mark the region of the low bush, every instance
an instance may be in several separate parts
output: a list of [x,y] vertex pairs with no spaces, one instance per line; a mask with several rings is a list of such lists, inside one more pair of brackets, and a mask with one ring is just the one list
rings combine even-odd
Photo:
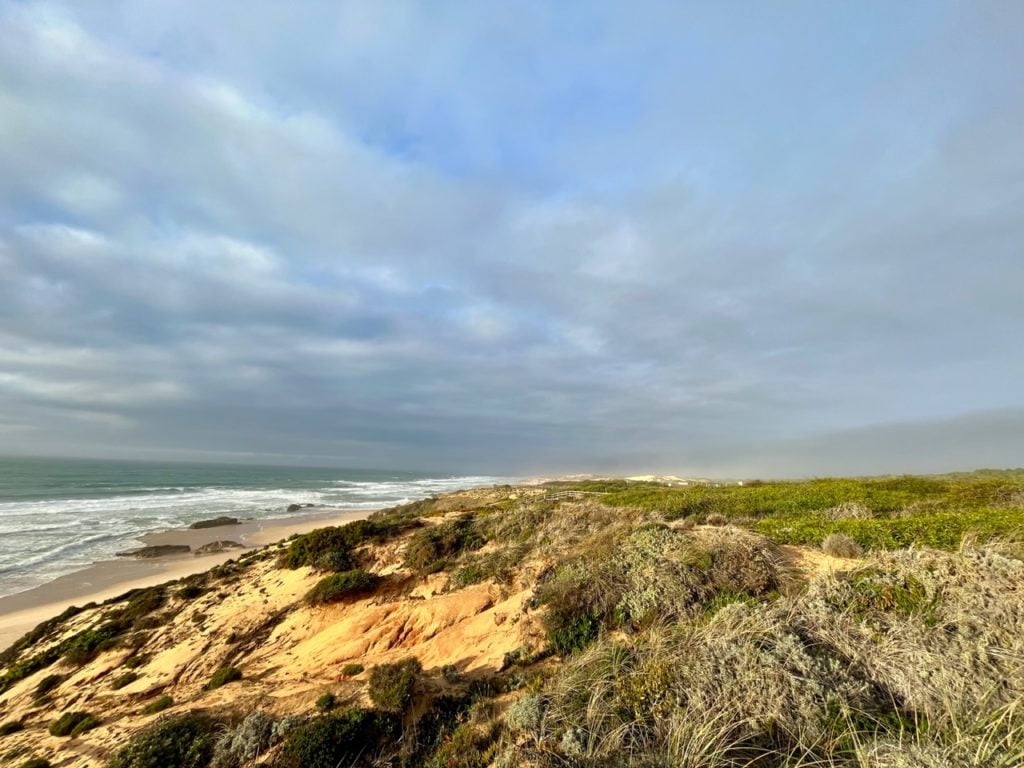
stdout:
[[371,765],[376,755],[381,737],[387,733],[386,724],[372,711],[356,708],[340,713],[333,713],[317,717],[292,729],[287,735],[273,768],[333,768]]
[[839,533],[833,533],[828,536],[822,541],[821,548],[824,553],[833,557],[846,558],[856,558],[863,555],[863,549],[857,541],[846,535]]
[[119,676],[112,681],[111,686],[112,689],[117,690],[126,686],[137,680],[139,678],[139,674],[133,671],[129,671]]
[[335,708],[337,704],[337,698],[332,692],[326,692],[319,697],[318,697],[315,703],[316,708],[324,712],[329,711]]
[[426,569],[436,561],[453,558],[465,552],[477,549],[486,544],[486,538],[478,531],[473,515],[463,515],[456,519],[420,530],[411,537],[406,551],[405,562],[406,567],[418,570]]
[[102,652],[115,646],[119,638],[131,628],[131,623],[126,620],[119,619],[106,622],[93,629],[88,629],[77,633],[60,646],[64,657],[71,664],[83,665],[89,662]]
[[49,733],[54,736],[69,736],[74,737],[100,724],[99,720],[89,712],[74,711],[64,713],[49,726]]
[[238,681],[243,677],[242,672],[239,668],[232,666],[226,666],[218,669],[211,677],[205,687],[206,690],[214,690],[232,682]]
[[109,764],[109,768],[205,768],[209,763],[213,752],[215,723],[202,713],[191,712],[185,714],[161,718],[148,727],[134,734],[126,745],[115,754]]
[[277,740],[275,730],[276,721],[269,715],[261,711],[253,711],[234,727],[224,729],[216,741],[210,768],[240,768],[240,766],[250,764],[268,750]]
[[205,593],[205,588],[197,584],[187,584],[179,589],[176,594],[178,598],[187,601],[193,600],[199,597]]
[[341,674],[346,677],[351,677],[359,674],[364,671],[364,665],[357,663],[346,663],[341,670]]
[[345,556],[350,557],[353,550],[366,543],[383,540],[399,530],[399,526],[392,522],[380,520],[357,520],[342,526],[321,528],[299,536],[292,540],[279,559],[279,566],[286,568],[293,569],[305,566],[315,566],[319,559],[329,554],[333,557]]
[[351,570],[353,566],[351,558],[347,552],[341,551],[329,551],[317,557],[313,564],[314,570],[325,572],[339,572]]
[[20,768],[52,768],[51,764],[47,759],[39,757],[33,757],[21,764]]
[[125,659],[122,666],[128,669],[135,669],[145,665],[149,661],[150,656],[146,654],[134,654]]
[[143,708],[142,714],[149,715],[158,713],[168,708],[173,705],[173,698],[168,695],[161,695]]
[[308,604],[317,605],[337,602],[352,596],[366,594],[373,591],[379,582],[381,578],[363,569],[355,569],[332,574],[321,579],[305,596],[305,600]]
[[437,748],[424,764],[425,768],[487,768],[494,760],[494,744],[490,734],[469,723],[463,723],[454,729],[451,733]]
[[0,724],[0,736],[5,736],[19,732],[25,729],[22,722],[13,720]]
[[373,668],[369,676],[368,691],[371,700],[381,711],[399,714],[404,712],[411,701],[418,678],[422,670],[420,663],[416,658],[411,657],[395,663],[380,665]]
[[50,692],[60,685],[67,677],[60,674],[51,674],[42,678],[35,688],[33,693],[34,697],[37,701],[41,700]]

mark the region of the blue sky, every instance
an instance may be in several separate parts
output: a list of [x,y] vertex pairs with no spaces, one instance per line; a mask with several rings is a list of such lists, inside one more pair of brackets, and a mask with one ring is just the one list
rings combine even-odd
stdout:
[[236,3],[0,3],[0,325],[0,453],[305,462],[497,472],[624,471],[806,475],[1024,464],[1024,216],[1024,6],[1010,2],[933,2],[498,3]]

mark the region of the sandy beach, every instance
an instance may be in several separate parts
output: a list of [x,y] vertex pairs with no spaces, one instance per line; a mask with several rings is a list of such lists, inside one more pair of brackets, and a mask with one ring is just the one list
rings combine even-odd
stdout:
[[[150,586],[204,571],[239,555],[245,549],[232,549],[221,553],[198,556],[191,553],[143,560],[128,557],[98,562],[88,567],[59,577],[35,588],[0,598],[0,649],[4,649],[33,627],[70,606],[103,601],[131,589]],[[138,538],[139,546],[170,544],[186,544],[194,550],[206,543],[222,540],[236,541],[248,548],[261,546],[326,525],[335,525],[367,517],[374,510],[321,509],[292,517],[242,521],[238,524],[201,529],[174,529],[142,535]]]

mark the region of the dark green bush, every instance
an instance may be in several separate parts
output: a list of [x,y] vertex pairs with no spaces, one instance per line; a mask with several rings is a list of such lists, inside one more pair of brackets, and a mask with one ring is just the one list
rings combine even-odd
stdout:
[[19,732],[24,729],[23,722],[12,720],[0,724],[0,736],[4,736]]
[[42,699],[51,691],[60,685],[66,678],[64,675],[56,674],[51,674],[42,678],[34,690],[34,697],[37,701]]
[[456,519],[420,530],[412,536],[406,551],[405,562],[406,567],[421,570],[440,560],[453,558],[465,552],[477,549],[486,544],[486,538],[479,532],[472,515],[463,515]]
[[134,654],[125,659],[122,665],[123,666],[128,669],[135,669],[145,665],[149,661],[150,656],[146,654]]
[[313,565],[315,570],[326,572],[339,572],[349,570],[353,568],[352,560],[347,552],[337,551],[331,551],[317,557]]
[[49,726],[49,734],[56,736],[70,736],[74,737],[100,724],[99,720],[89,712],[72,711],[64,713]]
[[411,702],[414,689],[422,668],[417,658],[410,657],[399,662],[376,666],[370,672],[368,692],[371,700],[382,711],[393,713],[402,713]]
[[206,768],[213,754],[215,724],[204,714],[193,712],[181,715],[164,717],[134,735],[127,744],[116,753],[109,764],[109,768]]
[[346,663],[341,670],[341,674],[346,677],[351,677],[359,674],[364,671],[364,665],[357,663]]
[[199,597],[206,592],[205,588],[197,584],[187,584],[179,589],[176,596],[183,600],[190,601]]
[[124,673],[113,680],[111,684],[112,689],[117,690],[126,686],[138,679],[140,677],[136,672],[131,671]]
[[51,763],[46,759],[38,757],[33,757],[21,764],[20,768],[52,768]]
[[356,569],[332,574],[321,579],[305,596],[306,602],[313,605],[337,602],[351,596],[365,594],[373,591],[380,580],[378,576],[362,569]]
[[172,706],[174,702],[171,696],[167,695],[162,695],[155,699],[142,709],[142,714],[148,715],[160,712]]
[[316,699],[315,705],[317,709],[325,712],[334,709],[337,703],[336,696],[330,692],[326,692]]
[[279,566],[286,568],[293,569],[305,566],[314,566],[320,558],[329,554],[333,557],[345,556],[350,558],[352,550],[366,543],[385,539],[399,529],[398,525],[392,522],[377,520],[357,520],[342,526],[317,529],[293,539],[279,560]]
[[113,647],[116,643],[118,638],[131,628],[131,624],[120,620],[106,622],[95,629],[88,629],[77,633],[62,644],[61,649],[66,660],[73,664],[82,665],[90,661],[103,651]]
[[380,740],[387,732],[387,724],[373,712],[359,708],[320,716],[289,731],[273,768],[331,768],[370,765],[376,756]]
[[239,668],[231,666],[226,666],[219,669],[213,674],[205,687],[208,690],[214,690],[225,685],[238,680],[242,679],[242,673]]

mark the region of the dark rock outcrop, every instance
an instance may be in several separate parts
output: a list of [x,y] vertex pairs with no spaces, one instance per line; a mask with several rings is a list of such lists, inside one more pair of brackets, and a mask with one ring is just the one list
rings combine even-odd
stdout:
[[189,526],[190,529],[202,529],[223,526],[236,525],[241,523],[236,517],[222,516],[213,519],[197,521]]
[[118,557],[132,557],[140,559],[145,559],[156,558],[165,556],[190,553],[191,549],[189,545],[153,545],[131,550],[124,551],[116,553]]
[[193,554],[198,556],[218,553],[232,549],[243,548],[245,546],[238,542],[229,540],[218,540],[197,547]]
[[290,513],[305,508],[313,507],[315,505],[311,503],[292,503],[287,507],[286,511]]

